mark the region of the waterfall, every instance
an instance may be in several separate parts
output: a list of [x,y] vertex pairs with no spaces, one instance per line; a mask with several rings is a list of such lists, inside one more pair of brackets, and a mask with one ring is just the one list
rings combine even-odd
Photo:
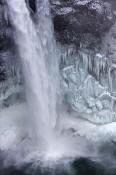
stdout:
[[[75,120],[71,122],[70,121],[68,114],[64,114],[62,110],[62,121],[59,120],[59,115],[58,110],[60,98],[59,77],[58,60],[53,32],[53,28],[50,15],[49,2],[48,0],[42,0],[44,1],[37,0],[36,23],[34,23],[31,17],[25,2],[25,0],[7,0],[9,10],[10,18],[15,30],[14,35],[14,39],[18,48],[19,54],[21,58],[22,67],[25,81],[25,85],[27,104],[27,118],[26,116],[28,136],[25,140],[23,144],[23,149],[21,146],[21,151],[16,150],[17,154],[15,160],[22,161],[25,156],[26,161],[34,160],[39,157],[39,159],[55,159],[69,156],[74,157],[81,154],[81,155],[85,154],[84,148],[86,147],[86,143],[82,138],[75,139],[69,132],[65,133],[65,131],[70,130],[70,126],[72,128],[75,122]],[[22,149],[25,154],[22,159],[20,156]],[[29,140],[31,140],[31,144],[29,146]],[[82,142],[81,146],[77,143]],[[59,134],[61,130],[63,134]],[[65,116],[68,116],[66,121]]]
[[[36,143],[40,141],[44,143],[49,141],[50,143],[50,138],[48,139],[52,134],[56,125],[57,115],[57,111],[56,107],[57,103],[57,99],[59,91],[59,86],[58,59],[56,55],[55,41],[53,35],[53,29],[51,20],[48,0],[41,1],[37,0],[37,15],[38,17],[36,25],[32,20],[30,14],[26,5],[25,0],[7,0],[11,21],[15,30],[14,35],[14,39],[18,48],[21,59],[22,67],[24,75],[25,81],[25,86],[26,92],[28,119],[27,117],[28,123],[28,128],[30,136]],[[42,137],[40,133],[46,133]]]

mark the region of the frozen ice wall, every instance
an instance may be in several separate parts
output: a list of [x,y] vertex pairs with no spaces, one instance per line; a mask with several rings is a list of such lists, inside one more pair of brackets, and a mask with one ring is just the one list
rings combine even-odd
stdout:
[[97,49],[96,45],[96,50],[92,50],[88,49],[82,43],[78,52],[74,45],[67,46],[63,46],[61,58],[61,66],[62,86],[65,92],[65,96],[67,96],[68,101],[73,109],[78,113],[74,115],[80,116],[89,120],[92,122],[102,124],[116,121],[116,78],[115,80],[116,74],[116,40],[114,36],[116,30],[115,23],[110,30],[103,38],[101,46],[101,49]]

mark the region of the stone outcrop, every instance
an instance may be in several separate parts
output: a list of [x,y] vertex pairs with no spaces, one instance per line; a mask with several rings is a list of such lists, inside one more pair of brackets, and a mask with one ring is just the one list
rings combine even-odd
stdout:
[[76,45],[80,45],[79,44],[82,39],[83,41],[87,39],[86,36],[89,36],[88,40],[93,40],[93,37],[92,39],[93,36],[95,41],[96,40],[104,35],[104,33],[108,31],[114,22],[115,14],[114,10],[112,10],[112,6],[114,5],[108,2],[105,2],[101,0],[55,0],[51,0],[51,6],[54,24],[54,26],[56,33],[57,39],[61,41],[63,43],[76,43]]

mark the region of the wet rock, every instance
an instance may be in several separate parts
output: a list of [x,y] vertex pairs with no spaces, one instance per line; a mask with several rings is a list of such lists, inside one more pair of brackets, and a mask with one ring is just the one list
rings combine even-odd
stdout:
[[99,38],[103,36],[105,32],[107,32],[110,28],[114,22],[114,15],[112,9],[112,4],[107,3],[101,0],[72,0],[74,1],[66,0],[68,1],[60,0],[51,0],[51,6],[54,24],[55,32],[56,30],[56,35],[57,39],[61,41],[63,43],[76,43],[76,45],[79,45],[80,41],[85,39],[85,37],[84,36],[89,34],[91,36],[90,38],[94,37]]
[[1,0],[0,3],[0,82],[2,82],[8,79],[11,74],[11,68],[13,65],[13,61],[16,57],[16,49],[13,39],[13,30],[12,26],[10,22],[7,6],[6,2],[5,0]]
[[36,0],[25,0],[27,4],[28,7],[32,13],[35,13],[36,11]]

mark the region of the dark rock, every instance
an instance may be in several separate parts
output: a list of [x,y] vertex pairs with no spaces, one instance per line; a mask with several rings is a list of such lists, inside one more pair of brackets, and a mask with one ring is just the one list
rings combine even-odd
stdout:
[[32,13],[35,13],[36,11],[36,0],[25,0],[27,4],[28,7]]
[[[16,49],[13,39],[13,31],[12,26],[10,22],[7,6],[6,1],[4,0],[0,0],[0,82],[6,80],[7,78],[8,80],[10,67],[9,60],[14,59],[14,54],[15,56]],[[9,64],[9,68],[8,70],[8,66]]]
[[113,4],[110,4],[105,2],[101,0],[82,0],[72,0],[74,1],[66,0],[55,0],[57,1],[51,0],[51,6],[54,24],[54,28],[56,32],[56,36],[58,40],[59,40],[63,43],[74,43],[79,44],[86,34],[88,35],[88,34],[97,38],[99,38],[103,36],[105,32],[107,32],[110,28],[114,22],[114,15],[112,9]]

